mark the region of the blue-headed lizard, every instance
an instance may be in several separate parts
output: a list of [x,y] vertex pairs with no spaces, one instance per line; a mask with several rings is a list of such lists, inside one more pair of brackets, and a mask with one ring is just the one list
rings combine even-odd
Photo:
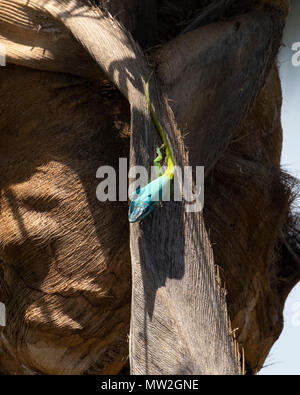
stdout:
[[131,201],[128,215],[130,223],[141,221],[148,215],[153,212],[155,207],[163,198],[173,180],[175,171],[175,164],[173,151],[165,133],[159,121],[158,120],[150,100],[149,93],[149,82],[151,75],[145,86],[145,94],[149,110],[152,120],[161,139],[166,153],[167,161],[167,170],[162,174],[161,168],[162,154],[160,148],[156,150],[158,155],[153,164],[159,167],[159,177],[148,184],[144,188],[139,189],[130,196]]

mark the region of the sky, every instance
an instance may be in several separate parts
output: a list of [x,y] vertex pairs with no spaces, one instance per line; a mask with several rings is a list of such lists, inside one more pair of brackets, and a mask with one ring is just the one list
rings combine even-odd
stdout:
[[[279,58],[279,63],[283,94],[282,122],[283,130],[283,140],[282,167],[300,178],[300,135],[299,124],[297,120],[300,109],[300,65],[295,67],[292,62],[292,57],[297,53],[291,49],[294,42],[300,42],[300,0],[293,0],[283,39],[284,46],[281,51]],[[284,317],[284,329],[280,337],[273,347],[265,363],[265,367],[260,371],[259,375],[300,375],[300,283],[291,292],[285,304]],[[299,200],[297,203],[298,210],[300,210]],[[298,58],[300,61],[300,52]]]

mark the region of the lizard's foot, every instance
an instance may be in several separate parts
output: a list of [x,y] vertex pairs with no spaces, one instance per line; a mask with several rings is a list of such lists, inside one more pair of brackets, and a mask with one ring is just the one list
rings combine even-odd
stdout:
[[164,146],[163,144],[162,146],[156,149],[157,155],[156,159],[154,161],[154,165],[158,167],[159,172],[159,176],[161,176],[163,174],[162,171],[161,163],[163,159],[163,155],[162,154],[161,149],[165,147]]

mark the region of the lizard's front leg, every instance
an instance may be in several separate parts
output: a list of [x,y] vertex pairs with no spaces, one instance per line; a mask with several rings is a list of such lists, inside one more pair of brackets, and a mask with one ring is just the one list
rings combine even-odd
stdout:
[[163,144],[161,147],[156,149],[157,155],[156,159],[154,161],[154,165],[157,166],[158,170],[159,177],[163,175],[161,163],[163,159],[162,153],[161,150],[164,146]]

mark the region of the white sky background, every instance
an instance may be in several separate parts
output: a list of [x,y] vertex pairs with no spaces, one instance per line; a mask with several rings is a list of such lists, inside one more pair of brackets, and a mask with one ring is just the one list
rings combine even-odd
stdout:
[[[300,0],[292,0],[290,13],[285,31],[283,42],[286,46],[282,48],[279,58],[279,62],[283,93],[283,99],[282,120],[284,141],[283,143],[282,166],[292,174],[300,177],[300,129],[299,125],[300,101],[300,66],[294,67],[291,60],[295,53],[291,49],[293,43],[300,42]],[[265,363],[265,367],[261,370],[260,375],[274,375],[285,374],[300,375],[300,283],[292,291],[288,298],[285,306],[284,315],[285,324],[284,329],[279,339],[274,345]],[[298,210],[300,210],[298,201]]]

